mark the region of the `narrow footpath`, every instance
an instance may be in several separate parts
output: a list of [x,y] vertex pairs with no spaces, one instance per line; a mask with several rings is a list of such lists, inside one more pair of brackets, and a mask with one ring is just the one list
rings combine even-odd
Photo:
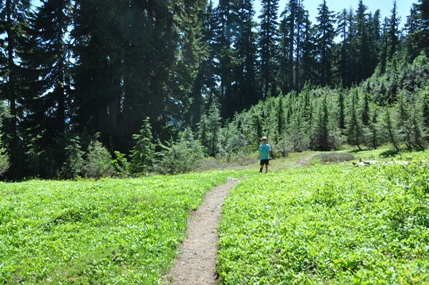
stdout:
[[186,238],[180,246],[178,257],[174,260],[174,265],[164,279],[165,284],[180,285],[212,285],[217,284],[216,267],[216,256],[218,249],[218,226],[221,218],[222,210],[222,206],[231,189],[239,182],[235,179],[230,179],[224,184],[216,186],[209,192],[206,195],[203,202],[197,210],[191,213],[188,222],[188,230]]

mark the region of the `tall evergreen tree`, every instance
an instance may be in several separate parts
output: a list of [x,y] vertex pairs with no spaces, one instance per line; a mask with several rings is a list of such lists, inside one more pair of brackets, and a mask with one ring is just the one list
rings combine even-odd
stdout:
[[68,123],[72,118],[71,99],[72,87],[70,43],[67,42],[67,32],[70,28],[72,4],[71,0],[45,0],[39,8],[32,22],[32,31],[31,45],[28,49],[33,51],[24,57],[22,62],[28,66],[31,71],[31,78],[27,79],[30,88],[25,92],[23,104],[26,109],[26,116],[21,128],[25,130],[26,143],[29,148],[28,153],[31,159],[30,167],[32,171],[31,175],[38,175],[42,177],[51,177],[56,175],[65,160],[66,134],[69,130]]
[[163,132],[163,126],[173,118],[181,120],[190,103],[191,87],[204,53],[201,48],[199,20],[196,12],[205,5],[205,1],[200,0],[185,4],[184,1],[151,1],[143,2],[135,0],[129,1],[80,1],[76,1],[75,28],[72,33],[75,41],[74,53],[77,59],[75,74],[76,97],[75,101],[78,106],[76,121],[81,131],[85,128],[92,132],[101,131],[101,141],[116,143],[115,148],[126,151],[130,149],[131,134],[138,132],[142,120],[147,116],[151,118],[151,124],[157,135],[167,137]]
[[284,10],[281,15],[283,19],[281,24],[282,30],[285,34],[279,36],[284,39],[284,42],[287,46],[287,55],[288,57],[286,70],[287,78],[287,91],[295,90],[299,90],[300,84],[300,63],[302,52],[302,33],[303,27],[307,13],[306,14],[301,0],[289,0]]
[[220,110],[222,117],[229,118],[233,116],[234,112],[234,106],[236,106],[236,94],[234,94],[234,72],[236,69],[238,63],[237,56],[237,52],[234,45],[238,30],[237,6],[235,2],[230,0],[220,0],[218,6],[215,10],[217,20],[218,20],[215,31],[216,43],[216,59],[218,62],[219,67],[218,72],[218,81],[220,85],[219,96]]
[[353,36],[353,48],[355,53],[354,62],[354,68],[356,69],[356,73],[354,79],[354,83],[359,83],[363,80],[371,76],[373,72],[371,68],[370,56],[370,40],[368,31],[370,30],[370,23],[368,18],[367,7],[368,6],[364,5],[362,0],[359,0],[358,5],[356,12],[355,20],[353,29],[355,34]]
[[317,57],[318,57],[316,29],[312,24],[309,18],[307,10],[305,12],[305,16],[303,20],[303,26],[301,32],[301,41],[302,53],[300,59],[300,74],[299,79],[300,81],[299,86],[304,88],[306,83],[320,84],[320,77],[318,71]]
[[290,56],[289,49],[291,48],[290,41],[290,34],[288,25],[286,17],[282,17],[279,24],[279,49],[278,47],[279,72],[277,76],[278,83],[283,95],[284,94],[287,94],[291,89],[289,85],[290,84],[289,63],[289,54]]
[[419,112],[421,115],[421,121],[422,135],[427,139],[429,136],[429,89],[425,89],[420,95],[421,99],[420,109],[422,110]]
[[218,92],[219,92],[217,85],[218,75],[218,67],[215,60],[216,52],[216,41],[215,34],[217,21],[212,0],[210,1],[205,10],[202,10],[199,14],[200,21],[202,21],[201,40],[204,44],[202,50],[204,51],[202,61],[199,67],[191,89],[192,95],[192,101],[188,116],[188,121],[193,129],[195,129],[200,121],[204,111],[207,109],[206,106],[210,106],[212,101],[219,96]]
[[348,10],[344,9],[337,15],[337,28],[340,39],[339,45],[338,43],[337,47],[336,54],[337,59],[335,63],[335,77],[339,78],[336,83],[344,87],[351,87],[353,82],[353,77],[352,73],[353,71],[351,54],[353,54],[351,49],[352,47],[352,43],[351,41],[353,37],[352,32],[353,15],[354,15],[352,10],[346,11]]
[[255,43],[257,35],[254,31],[254,13],[252,1],[248,0],[242,0],[238,8],[238,21],[239,25],[238,28],[239,34],[236,41],[237,55],[238,63],[234,73],[234,77],[236,82],[234,89],[237,97],[235,108],[235,111],[240,111],[257,103],[260,96],[259,97],[257,86],[257,75],[256,77],[257,68],[256,64],[257,60],[257,48]]
[[275,78],[278,69],[276,55],[277,55],[278,37],[278,27],[279,25],[277,21],[278,5],[278,0],[262,0],[262,10],[259,17],[260,21],[259,36],[258,42],[259,44],[260,70],[262,97],[265,98],[270,95],[275,96],[277,95],[277,87]]
[[318,72],[320,80],[318,83],[322,86],[329,85],[332,81],[332,73],[333,51],[334,42],[335,34],[334,24],[335,24],[333,12],[330,11],[327,5],[326,0],[323,0],[322,4],[319,5],[318,10],[317,22],[316,26],[317,32],[317,58],[319,58],[319,65]]
[[345,95],[346,91],[342,88],[338,88],[337,90],[338,98],[338,103],[337,101],[338,107],[338,119],[337,117],[338,123],[338,127],[340,130],[344,130],[346,127],[345,108]]
[[382,75],[386,72],[388,60],[388,31],[387,33],[388,25],[388,20],[389,19],[385,18],[383,24],[381,36],[380,50],[379,61],[379,70]]
[[359,93],[357,88],[353,88],[349,93],[350,99],[348,106],[348,114],[349,114],[347,122],[347,139],[349,144],[356,146],[361,150],[361,145],[363,141],[363,131],[362,122],[359,115]]
[[409,56],[409,62],[411,62],[419,55],[420,51],[419,43],[415,40],[417,35],[420,31],[419,26],[419,22],[417,6],[414,3],[410,9],[410,13],[409,15],[404,26],[406,32],[405,45],[407,52]]
[[417,9],[418,7],[418,16],[417,16],[419,20],[419,31],[414,38],[416,39],[416,40],[419,44],[420,49],[424,51],[429,58],[429,0],[418,0]]
[[395,127],[394,121],[391,114],[391,110],[390,107],[385,107],[384,127],[387,134],[388,141],[393,145],[396,151],[400,151],[400,148],[398,142],[398,136],[397,131]]
[[24,53],[29,52],[24,45],[28,35],[29,25],[28,21],[31,5],[30,0],[5,0],[0,2],[0,33],[3,37],[0,43],[0,78],[2,78],[0,85],[0,100],[7,100],[9,108],[9,117],[4,120],[4,142],[10,157],[10,167],[8,173],[8,177],[12,179],[20,179],[24,174],[26,164],[24,155],[25,151],[25,147],[22,139],[22,135],[19,131],[19,124],[24,116],[24,111],[21,104],[23,93],[28,86],[25,81],[26,77],[26,67],[20,65]]
[[367,61],[369,65],[368,70],[371,71],[371,75],[376,70],[379,60],[380,51],[381,43],[381,28],[382,30],[380,19],[381,15],[380,10],[376,10],[374,14],[369,13],[369,31],[368,29],[369,40],[368,45],[369,53],[367,56],[369,57],[368,61]]
[[328,109],[327,97],[326,95],[321,98],[321,103],[319,106],[317,122],[315,124],[315,129],[313,132],[313,146],[318,150],[327,151],[333,149],[332,145],[330,141],[330,132],[329,128],[330,122],[330,117]]
[[388,54],[387,56],[388,60],[392,60],[394,58],[399,47],[399,33],[400,17],[398,17],[397,9],[396,0],[394,0],[393,5],[393,7],[391,11],[391,15],[388,21],[389,24],[388,29],[388,40],[389,44],[388,49]]

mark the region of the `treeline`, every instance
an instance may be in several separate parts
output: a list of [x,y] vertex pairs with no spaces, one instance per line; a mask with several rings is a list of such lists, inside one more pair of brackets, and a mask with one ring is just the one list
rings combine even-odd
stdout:
[[[256,22],[252,0],[231,1],[221,0],[216,8],[205,0],[177,1],[44,0],[35,8],[30,0],[0,0],[0,114],[1,124],[0,173],[12,180],[33,177],[53,178],[58,177],[73,178],[81,175],[94,177],[151,171],[170,172],[186,171],[196,163],[188,157],[230,155],[235,152],[252,150],[261,134],[268,134],[280,153],[310,148],[323,150],[331,149],[346,141],[359,147],[374,147],[389,140],[398,148],[404,144],[410,147],[425,147],[426,127],[420,116],[414,117],[420,133],[412,142],[408,132],[397,133],[395,110],[401,105],[409,115],[403,125],[418,112],[423,112],[427,70],[429,1],[420,0],[411,7],[403,28],[393,0],[390,16],[382,19],[379,11],[369,12],[362,0],[358,1],[356,10],[330,11],[326,1],[321,1],[315,23],[311,22],[303,1],[289,0],[279,18],[278,0],[261,0],[262,10]],[[372,130],[392,130],[387,134],[374,136],[371,145],[368,132]],[[392,128],[378,128],[381,121]]]
[[[323,151],[335,150],[346,144],[352,145],[359,149],[375,149],[382,145],[390,144],[393,151],[408,150],[421,150],[427,148],[429,141],[429,60],[425,55],[421,55],[411,64],[404,66],[393,76],[387,74],[380,76],[376,74],[359,85],[348,88],[316,88],[306,84],[300,92],[293,92],[276,97],[272,97],[260,102],[248,110],[237,114],[222,127],[220,125],[218,135],[211,135],[217,138],[218,151],[224,155],[239,152],[245,153],[255,152],[261,136],[267,135],[273,148],[273,154],[277,157],[285,156],[290,152],[297,152],[311,149]],[[390,96],[395,96],[395,104],[387,105],[380,105],[380,100]],[[202,134],[200,124],[200,132],[196,135],[202,142],[207,141]],[[206,148],[212,147],[205,143]],[[203,120],[202,124],[209,122]]]

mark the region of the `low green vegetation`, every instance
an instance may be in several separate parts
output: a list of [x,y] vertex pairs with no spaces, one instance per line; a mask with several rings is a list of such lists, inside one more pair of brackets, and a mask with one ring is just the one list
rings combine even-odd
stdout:
[[[137,178],[65,181],[32,180],[19,183],[0,183],[0,284],[162,284],[163,276],[171,265],[179,242],[185,238],[188,213],[198,207],[205,193],[213,186],[225,182],[228,177],[242,178],[237,187],[233,189],[223,207],[223,216],[219,229],[220,237],[217,267],[220,284],[427,284],[429,280],[429,169],[428,152],[392,153],[385,149],[381,150],[332,152],[322,154],[314,152],[290,153],[287,158],[273,159],[269,174],[259,174],[256,157],[254,163],[245,165],[239,170],[239,162],[233,165],[233,170],[224,170]],[[372,163],[358,164],[359,160]]]
[[266,175],[253,175],[243,180],[231,193],[225,205],[220,228],[220,250],[218,254],[218,268],[221,284],[421,284],[429,283],[429,178],[427,153],[408,154],[406,160],[379,162],[364,166],[354,166],[351,162],[322,164],[270,173]]
[[160,276],[169,266],[175,253],[177,243],[184,238],[189,211],[198,207],[204,194],[214,186],[225,182],[228,177],[236,176],[238,172],[228,171],[220,171],[171,176],[157,176],[135,179],[115,179],[75,181],[41,181],[35,180],[19,183],[0,183],[0,284],[160,284]]

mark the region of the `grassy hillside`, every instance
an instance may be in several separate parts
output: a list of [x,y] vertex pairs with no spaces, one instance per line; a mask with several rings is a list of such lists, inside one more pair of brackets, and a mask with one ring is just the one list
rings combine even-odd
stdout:
[[[317,164],[309,167],[289,169],[264,175],[254,175],[244,180],[233,190],[224,206],[224,213],[220,229],[221,235],[218,265],[221,284],[395,284],[427,284],[429,280],[429,217],[429,168],[428,153],[407,154],[407,161],[381,162],[365,166],[354,166],[351,162],[321,165]],[[374,153],[363,156],[375,157]]]
[[191,209],[196,209],[202,200],[203,195],[213,186],[225,182],[227,178],[237,176],[237,171],[216,172],[169,176],[156,176],[138,179],[130,179],[68,182],[35,180],[21,183],[0,183],[0,284],[160,284],[159,277],[168,267],[175,253],[177,243],[184,238],[188,214]]
[[[402,163],[392,163],[389,149],[367,152],[357,152],[347,149],[339,153],[321,153],[310,152],[294,153],[283,159],[272,160],[269,174],[259,174],[258,160],[254,155],[234,161],[219,163],[209,162],[224,170],[202,172],[171,176],[157,176],[135,179],[82,180],[73,182],[32,180],[20,183],[0,183],[0,284],[162,284],[160,277],[168,269],[174,256],[177,244],[184,238],[189,211],[198,207],[205,193],[213,186],[225,182],[228,177],[243,178],[225,202],[220,230],[220,251],[218,257],[218,268],[221,284],[424,284],[429,282],[428,246],[429,242],[429,152],[397,154],[392,160]],[[360,159],[381,161],[364,167],[353,165]],[[350,158],[350,151],[354,157],[353,161],[339,162]]]

